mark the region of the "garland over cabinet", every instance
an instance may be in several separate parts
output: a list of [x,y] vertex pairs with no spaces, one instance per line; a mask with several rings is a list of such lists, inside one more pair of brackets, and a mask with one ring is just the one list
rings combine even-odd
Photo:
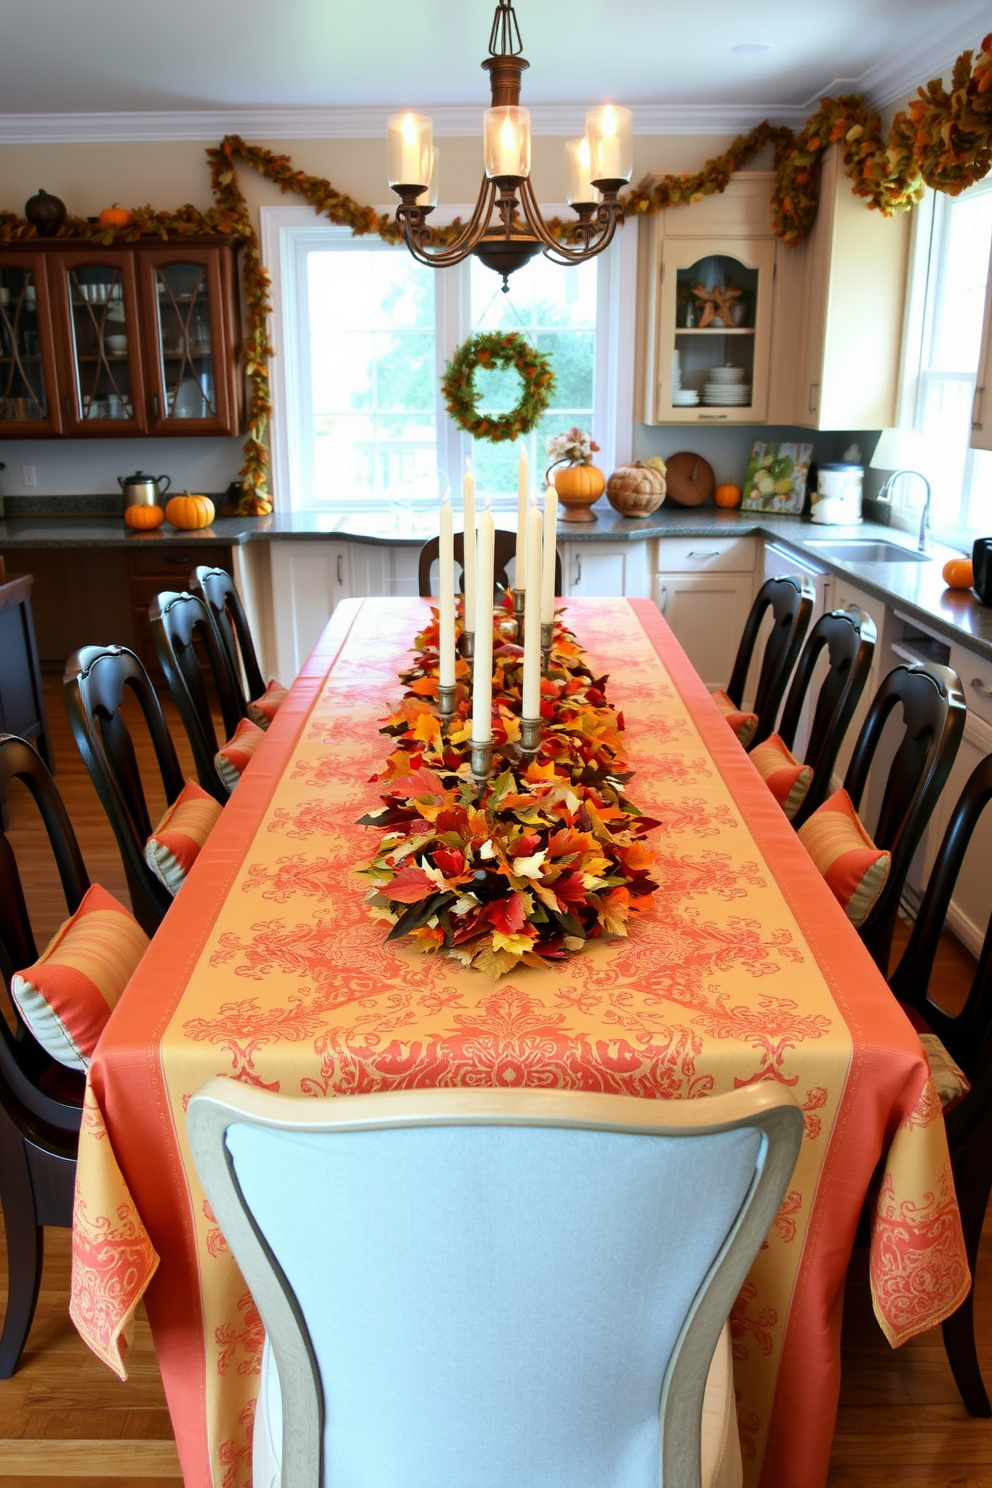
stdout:
[[[639,253],[637,384],[634,415],[647,424],[713,424],[765,422],[766,416],[776,257],[787,250],[773,237],[770,199],[775,176],[769,172],[740,172],[731,179],[724,193],[638,219]],[[638,189],[649,189],[656,178],[648,177]]]
[[235,244],[228,239],[199,238],[169,243],[154,240],[110,247],[55,238],[0,248],[0,438],[237,434],[244,421],[244,388],[240,365],[240,318]]

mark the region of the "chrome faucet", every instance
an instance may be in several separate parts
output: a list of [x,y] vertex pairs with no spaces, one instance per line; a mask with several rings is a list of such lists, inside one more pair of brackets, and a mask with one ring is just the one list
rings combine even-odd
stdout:
[[919,472],[915,472],[924,483],[926,490],[925,501],[921,517],[918,545],[917,551],[924,554],[929,551],[928,535],[929,531],[929,516],[931,500],[931,487],[928,479]]

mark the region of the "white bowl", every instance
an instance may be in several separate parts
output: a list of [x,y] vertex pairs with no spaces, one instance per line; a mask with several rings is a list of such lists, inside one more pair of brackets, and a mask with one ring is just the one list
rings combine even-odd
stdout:
[[106,338],[106,344],[107,348],[112,354],[119,355],[126,353],[128,346],[128,340],[126,336],[122,335],[111,335]]

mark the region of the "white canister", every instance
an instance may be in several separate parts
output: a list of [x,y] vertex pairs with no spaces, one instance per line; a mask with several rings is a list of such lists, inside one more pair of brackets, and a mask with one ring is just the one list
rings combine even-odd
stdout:
[[838,462],[821,464],[818,468],[817,489],[812,496],[812,521],[820,524],[838,525],[859,524],[862,520],[862,505],[863,467],[852,463]]

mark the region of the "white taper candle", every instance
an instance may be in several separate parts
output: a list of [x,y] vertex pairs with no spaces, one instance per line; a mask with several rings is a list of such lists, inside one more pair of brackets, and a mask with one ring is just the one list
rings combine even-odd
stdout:
[[525,719],[537,719],[540,715],[541,650],[540,626],[542,575],[542,513],[534,499],[527,513],[527,531],[524,633],[524,652],[521,717]]
[[556,537],[558,500],[556,488],[552,485],[545,490],[543,520],[543,555],[541,609],[541,620],[544,625],[553,623],[554,613],[556,560]]
[[463,480],[464,542],[463,575],[464,607],[464,627],[467,632],[474,632],[476,627],[476,541],[475,484],[470,458],[466,457],[466,467]]
[[476,620],[475,645],[473,660],[473,690],[472,743],[485,744],[491,741],[493,641],[494,547],[494,523],[488,505],[480,517],[478,526]]
[[455,686],[455,615],[453,537],[453,517],[450,499],[450,489],[446,489],[440,512],[439,566],[439,682],[441,686]]
[[515,570],[513,588],[521,590],[525,587],[526,543],[527,537],[527,519],[529,500],[529,467],[525,444],[522,438],[519,445],[518,480],[518,512],[515,557]]

